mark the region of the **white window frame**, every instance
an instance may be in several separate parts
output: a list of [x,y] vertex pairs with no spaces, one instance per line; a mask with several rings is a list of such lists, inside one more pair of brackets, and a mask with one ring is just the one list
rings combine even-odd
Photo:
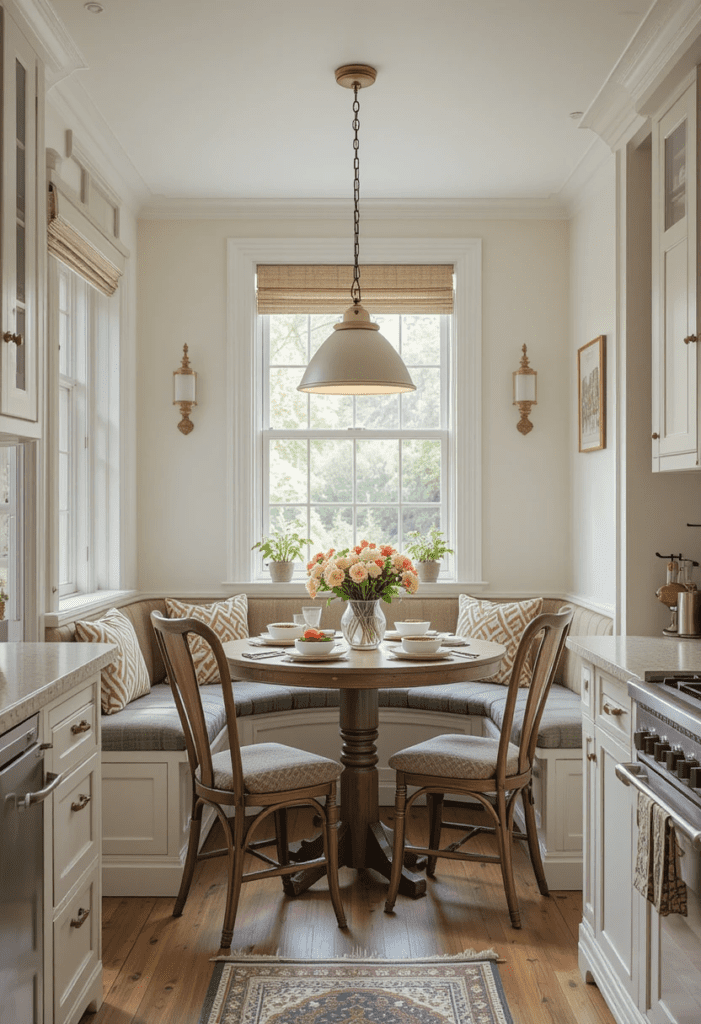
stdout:
[[[255,557],[250,548],[259,538],[256,525],[262,522],[262,467],[258,445],[262,389],[253,385],[263,374],[262,353],[256,327],[255,273],[258,263],[341,263],[349,261],[348,239],[228,239],[227,378],[227,521],[232,524],[227,541],[227,585],[242,585],[255,580]],[[453,318],[451,400],[455,408],[455,429],[450,454],[453,489],[450,497],[449,522],[456,552],[456,588],[482,582],[481,535],[481,240],[477,238],[447,239],[365,238],[362,257],[364,263],[450,263],[454,267],[456,294]],[[448,584],[434,584],[444,592]]]
[[[74,343],[75,364],[70,368],[71,376],[59,376],[59,384],[71,392],[70,421],[72,462],[69,483],[72,494],[71,548],[73,561],[69,582],[60,587],[59,604],[85,595],[116,591],[120,585],[120,530],[117,516],[120,506],[120,439],[119,435],[120,385],[120,322],[118,293],[107,298],[52,256],[49,260],[50,296],[58,312],[59,274],[66,274],[73,312],[73,324],[77,333]],[[51,318],[57,326],[58,316]]]

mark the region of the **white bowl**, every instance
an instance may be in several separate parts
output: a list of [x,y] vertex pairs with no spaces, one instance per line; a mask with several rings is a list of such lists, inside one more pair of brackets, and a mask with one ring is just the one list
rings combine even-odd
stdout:
[[326,655],[335,648],[335,643],[333,637],[323,641],[306,640],[297,638],[295,641],[295,647],[298,652],[309,657],[322,657]]
[[394,627],[400,636],[420,636],[426,634],[430,627],[430,621],[409,620],[405,621],[395,622]]
[[441,637],[429,637],[403,636],[401,643],[402,649],[409,654],[433,654],[437,652],[441,646]]
[[294,623],[280,622],[267,624],[267,630],[270,636],[276,640],[293,640],[302,636],[306,627],[303,625],[298,625]]

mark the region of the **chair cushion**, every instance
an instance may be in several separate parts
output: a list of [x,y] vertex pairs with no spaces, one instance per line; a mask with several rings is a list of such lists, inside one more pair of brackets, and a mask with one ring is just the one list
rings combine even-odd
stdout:
[[101,670],[101,710],[104,715],[111,715],[123,709],[131,702],[150,691],[149,676],[134,628],[127,618],[118,609],[110,609],[101,619],[75,622],[76,637],[81,641],[96,643],[114,643],[117,648],[115,660]]
[[[499,741],[493,738],[452,734],[438,736],[395,753],[388,761],[391,768],[409,773],[467,780],[482,780],[492,778],[495,773]],[[518,768],[518,748],[510,742],[508,746],[506,775],[516,775]]]
[[[524,631],[529,623],[542,612],[543,598],[530,599],[525,601],[497,603],[475,599],[462,593],[459,597],[459,612],[456,634],[491,641],[502,644],[507,648],[497,673],[489,678],[503,685],[509,684],[518,647]],[[526,658],[519,680],[518,686],[528,686],[530,682],[536,650],[531,648]]]
[[[241,747],[241,756],[245,788],[248,793],[259,794],[301,789],[324,784],[338,779],[343,769],[341,764],[323,756],[278,743],[263,743]],[[233,790],[233,776],[229,749],[213,754],[214,781],[216,789]],[[196,774],[200,778],[200,769]]]
[[[222,643],[238,639],[248,638],[247,607],[247,594],[238,594],[226,600],[207,604],[194,604],[167,598],[166,607],[168,617],[173,618],[191,617],[211,627]],[[214,683],[219,682],[219,675],[215,656],[209,644],[202,636],[190,635],[188,641],[198,684]]]

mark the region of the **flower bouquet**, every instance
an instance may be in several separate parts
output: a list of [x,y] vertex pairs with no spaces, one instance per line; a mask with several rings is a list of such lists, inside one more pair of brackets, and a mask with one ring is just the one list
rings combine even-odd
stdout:
[[412,595],[418,590],[419,580],[411,560],[388,545],[377,545],[364,540],[357,546],[337,553],[334,549],[315,555],[307,566],[308,578],[306,588],[311,598],[315,598],[318,592],[330,592],[349,602],[341,623],[342,632],[350,646],[361,649],[370,649],[378,646],[384,635],[386,624],[384,615],[379,606],[381,600],[390,604],[392,597],[404,591]]

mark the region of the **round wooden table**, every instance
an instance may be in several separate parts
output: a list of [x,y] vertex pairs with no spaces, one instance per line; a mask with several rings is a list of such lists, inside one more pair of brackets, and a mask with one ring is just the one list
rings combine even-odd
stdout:
[[[227,642],[223,646],[233,675],[264,683],[340,690],[340,733],[342,744],[340,760],[344,767],[341,779],[341,828],[339,865],[357,868],[372,868],[388,878],[391,872],[392,833],[380,821],[376,741],[378,734],[378,689],[414,687],[482,679],[496,673],[505,651],[504,645],[480,640],[469,640],[469,646],[457,648],[447,657],[434,661],[393,658],[392,649],[400,646],[386,642],[374,651],[350,650],[341,639],[347,654],[343,659],[318,662],[292,660],[283,648],[270,657],[249,660],[244,654],[263,654],[263,648],[243,640]],[[422,895],[426,888],[425,878],[404,868],[399,892],[415,897]],[[304,891],[324,872],[320,869],[292,876],[295,894]],[[297,849],[297,855],[308,857],[311,851],[309,842],[303,842]]]

